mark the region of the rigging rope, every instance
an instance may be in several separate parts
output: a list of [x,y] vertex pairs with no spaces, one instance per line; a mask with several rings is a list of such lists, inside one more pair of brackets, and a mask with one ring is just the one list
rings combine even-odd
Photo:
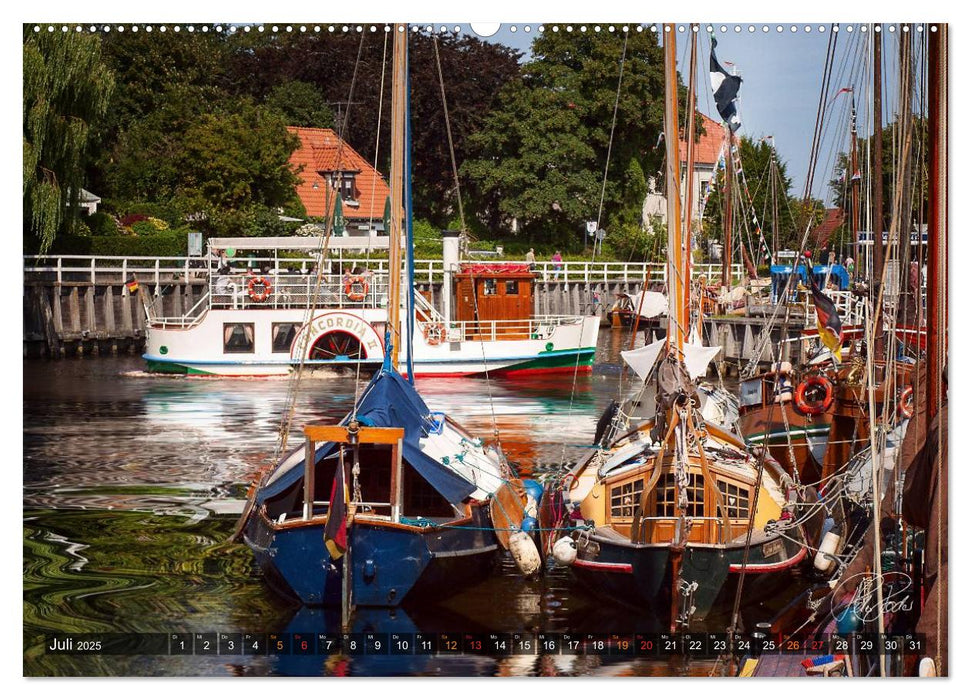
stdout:
[[433,43],[436,65],[438,74],[444,114],[447,137],[454,180],[462,233],[466,233],[467,231],[456,160],[452,133],[440,58],[437,35],[433,35]]
[[[386,76],[388,38],[391,32],[385,32],[384,37],[381,64],[381,74],[379,92],[379,98],[373,167],[376,173],[379,157],[381,129],[385,80]],[[359,353],[355,371],[355,399],[351,415],[356,418],[361,399],[361,393],[360,376],[363,357]],[[372,178],[369,218],[368,223],[369,236],[373,223],[374,201],[378,178]],[[367,246],[365,253],[365,267],[369,270],[371,246]],[[389,282],[391,272],[389,268]]]
[[[597,218],[597,225],[599,230],[601,223],[609,167],[615,130],[625,64],[628,39],[628,35],[625,30],[616,94],[608,145]],[[594,236],[594,255],[596,251],[597,241]]]
[[[274,463],[279,461],[286,449],[295,411],[299,388],[307,358],[310,341],[309,325],[312,319],[323,282],[324,268],[335,221],[336,209],[333,187],[327,187],[325,194],[325,211],[329,211],[325,233],[317,250],[317,272],[312,293],[308,303],[301,328],[308,330],[302,336],[299,351],[299,361],[295,370],[290,375],[283,413],[279,430],[278,440],[274,455]],[[338,132],[337,163],[341,163],[345,141],[346,132],[359,68],[364,41],[366,34],[362,33],[350,86],[347,110]]]

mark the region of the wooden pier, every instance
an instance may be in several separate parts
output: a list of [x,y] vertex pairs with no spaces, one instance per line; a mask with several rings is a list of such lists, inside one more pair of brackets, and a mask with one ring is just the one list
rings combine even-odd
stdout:
[[[24,276],[24,357],[58,357],[142,352],[145,340],[146,315],[139,293],[130,293],[125,283],[135,276],[157,316],[172,318],[202,311],[208,289],[206,272],[199,260],[125,259],[98,261],[93,258],[41,265],[26,260]],[[534,287],[533,312],[535,316],[562,315],[598,315],[606,325],[607,313],[620,295],[640,293],[646,272],[652,289],[660,288],[664,281],[656,278],[650,265],[614,263],[588,264],[567,263],[560,272],[540,266]],[[724,347],[717,359],[724,373],[735,374],[754,355],[756,342],[766,318],[732,316],[705,320],[705,343]],[[416,288],[440,312],[444,310],[441,261],[419,261]],[[798,363],[807,357],[808,344],[804,342],[783,343],[782,360]],[[804,318],[790,319],[788,338],[797,337]],[[782,328],[777,322],[772,339],[775,346],[781,340]],[[766,351],[760,361],[773,361]]]

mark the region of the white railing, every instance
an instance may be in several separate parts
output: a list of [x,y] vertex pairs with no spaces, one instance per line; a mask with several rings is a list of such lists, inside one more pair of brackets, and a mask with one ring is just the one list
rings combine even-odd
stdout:
[[[69,281],[87,281],[93,284],[124,282],[133,275],[143,282],[157,285],[178,282],[185,283],[206,281],[210,275],[215,276],[220,261],[209,257],[88,256],[78,255],[25,255],[24,260],[24,274],[51,276],[58,283]],[[565,261],[559,263],[543,261],[535,263],[538,280],[594,283],[606,281],[636,283],[648,279],[650,283],[665,283],[666,267],[665,263]],[[285,257],[275,255],[271,257],[245,256],[228,261],[237,274],[250,269],[283,272],[302,273],[314,270],[318,260],[313,256]],[[342,251],[326,260],[332,273],[355,268],[368,269],[377,274],[386,273],[388,264],[385,258],[344,258]],[[444,273],[443,260],[415,260],[416,282],[430,283],[442,280]],[[704,277],[714,283],[721,279],[721,264],[695,264],[693,271],[694,278]],[[740,280],[744,276],[742,265],[732,265],[732,279]],[[525,264],[520,260],[488,260],[486,264]]]
[[[844,326],[850,326],[863,325],[866,321],[866,300],[858,297],[849,291],[838,291],[828,290],[824,293],[833,301],[839,315],[841,322]],[[796,303],[800,306],[807,319],[815,319],[815,307],[811,291],[807,290],[798,290],[797,294]]]
[[563,316],[541,316],[530,319],[512,320],[454,321],[446,323],[436,322],[418,322],[417,329],[427,337],[440,337],[444,342],[515,340],[531,339],[538,340],[546,340],[552,337],[557,327],[567,325],[582,325],[584,316],[565,315]]

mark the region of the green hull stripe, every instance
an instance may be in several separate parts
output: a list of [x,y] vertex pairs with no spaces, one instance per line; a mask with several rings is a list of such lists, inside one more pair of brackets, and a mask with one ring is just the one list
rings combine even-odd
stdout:
[[594,363],[595,349],[582,349],[576,353],[564,354],[548,357],[541,357],[521,363],[506,366],[494,371],[501,372],[543,369],[557,369],[578,367],[592,367]]
[[[788,434],[784,431],[780,432],[773,432],[768,434],[768,440],[770,443],[777,442],[785,442],[788,437],[794,438],[811,437],[809,438],[827,437],[829,433],[829,427],[818,429],[811,429],[807,430],[797,429],[791,430]],[[745,441],[749,444],[759,444],[766,439],[766,433],[744,436]]]
[[153,373],[157,373],[179,375],[210,375],[214,373],[176,363],[166,362],[160,362],[149,360],[147,362],[147,371]]

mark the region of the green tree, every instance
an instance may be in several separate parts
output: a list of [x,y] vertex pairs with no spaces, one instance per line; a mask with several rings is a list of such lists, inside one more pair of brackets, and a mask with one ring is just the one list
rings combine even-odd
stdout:
[[[733,229],[737,232],[746,230],[751,241],[751,251],[757,255],[757,247],[759,243],[752,220],[754,211],[768,246],[773,247],[773,228],[780,249],[798,246],[804,232],[797,225],[799,206],[799,200],[790,195],[792,181],[787,172],[787,165],[778,155],[766,140],[756,140],[744,135],[736,143],[741,161],[744,180],[740,177],[733,178],[733,182],[737,191],[733,213]],[[724,187],[724,168],[713,183],[713,189],[707,201],[703,223],[703,235],[706,240],[722,241],[723,235]],[[751,198],[751,205],[746,197],[744,184]]]
[[322,92],[312,83],[296,80],[292,80],[274,86],[265,98],[264,104],[269,108],[278,111],[285,119],[288,125],[315,128],[334,128],[334,115]]
[[125,32],[111,31],[101,37],[105,60],[117,77],[118,86],[112,97],[110,114],[109,135],[114,134],[146,116],[166,107],[172,98],[184,94],[183,89],[191,87],[196,94],[224,95],[232,91],[232,85],[225,72],[230,50],[226,32],[151,32],[130,30]]
[[[916,115],[913,120],[914,135],[911,142],[912,184],[912,198],[911,225],[927,220],[928,188],[926,158],[928,133],[926,119]],[[884,212],[883,231],[889,231],[894,199],[893,194],[896,186],[901,138],[899,120],[883,127],[883,150],[882,179]],[[851,208],[851,187],[850,159],[848,152],[840,152],[837,156],[832,178],[828,183],[832,205],[842,208],[849,213]],[[860,186],[860,214],[861,228],[866,227],[867,215],[865,210],[866,200],[867,171],[872,172],[872,164],[866,163],[867,153],[872,159],[875,149],[870,146],[871,138],[858,138],[858,168],[863,176]],[[842,240],[852,241],[848,229],[849,223],[848,219],[836,234]]]
[[74,33],[48,32],[35,33],[25,26],[23,48],[23,183],[24,231],[40,239],[42,252],[47,250],[64,224],[69,230],[76,219],[77,205],[83,183],[84,167],[91,150],[91,140],[106,112],[114,84],[114,78],[101,59],[100,43],[97,38]]
[[230,103],[213,107],[200,97],[197,90],[184,88],[176,91],[183,99],[170,98],[159,109],[120,134],[106,175],[112,191],[122,203],[171,201],[183,217],[189,214],[203,217],[202,228],[231,232],[234,226],[251,228],[267,220],[256,215],[261,208],[284,208],[288,213],[303,215],[295,194],[296,176],[288,159],[299,142],[286,128],[286,121],[277,111],[254,104],[250,98],[235,99]]
[[[466,163],[464,171],[484,193],[492,195],[506,225],[515,217],[528,235],[539,233],[548,238],[567,237],[578,243],[583,220],[597,217],[625,35],[618,33],[572,33],[547,31],[532,42],[533,59],[522,68],[522,79],[511,82],[500,94],[501,106],[491,113],[480,131],[470,138],[476,157]],[[628,36],[623,80],[604,199],[604,220],[616,219],[622,210],[640,211],[644,188],[630,186],[631,162],[636,162],[642,174],[659,170],[664,152],[654,147],[663,128],[663,57],[655,36],[648,33],[632,33]]]

